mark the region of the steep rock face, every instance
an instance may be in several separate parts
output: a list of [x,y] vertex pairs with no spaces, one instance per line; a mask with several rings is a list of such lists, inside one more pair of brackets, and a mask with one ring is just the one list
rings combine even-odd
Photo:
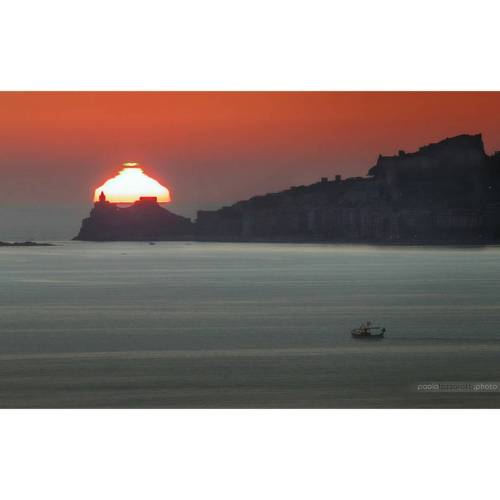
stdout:
[[80,231],[74,240],[99,241],[138,241],[189,240],[193,238],[193,223],[188,219],[177,215],[163,208],[153,199],[142,199],[136,202],[132,206],[121,208],[102,199],[93,207],[89,217],[83,220]]
[[199,211],[196,225],[196,238],[204,240],[261,241],[314,241],[439,243],[497,241],[500,237],[500,154],[486,156],[481,135],[462,135],[423,147],[414,153],[399,152],[395,157],[379,157],[376,165],[369,170],[369,177],[329,181],[325,179],[309,186],[301,186],[244,201],[217,211]]
[[481,135],[462,135],[445,139],[437,143],[430,144],[422,147],[416,152],[408,153],[401,151],[395,156],[379,156],[377,164],[369,170],[368,175],[389,182],[399,179],[423,178],[432,178],[449,177],[468,171],[472,168],[480,166],[487,157]]
[[296,186],[280,192],[255,197],[215,211],[199,211],[196,223],[161,208],[153,199],[144,199],[127,208],[120,208],[102,199],[96,203],[89,218],[83,220],[80,234],[74,239],[99,241],[138,240],[271,241],[393,242],[410,243],[476,243],[500,241],[500,153],[489,156],[485,153],[481,135],[461,135],[422,147],[414,153],[399,152],[396,156],[381,156],[365,177],[342,179],[338,175],[333,181],[323,178],[320,182],[307,186]]

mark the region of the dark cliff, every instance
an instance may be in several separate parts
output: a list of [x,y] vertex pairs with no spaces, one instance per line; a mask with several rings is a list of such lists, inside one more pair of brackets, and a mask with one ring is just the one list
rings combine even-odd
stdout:
[[366,177],[342,179],[337,175],[333,181],[323,178],[320,182],[307,186],[296,186],[280,192],[255,197],[215,211],[199,211],[196,223],[167,211],[151,200],[140,201],[127,208],[119,208],[103,200],[96,204],[89,217],[83,221],[81,230],[76,239],[105,241],[122,240],[276,241],[386,242],[415,243],[483,243],[500,241],[500,152],[489,157],[485,152],[481,135],[461,135],[422,147],[417,152],[407,153],[400,151],[396,156],[380,156]]
[[314,185],[293,187],[284,191],[256,197],[216,211],[199,211],[196,225],[196,238],[202,240],[250,241],[328,241],[351,242],[477,243],[500,240],[500,154],[486,156],[481,135],[462,135],[425,146],[413,153],[400,152],[392,157],[380,156],[365,178],[336,179],[332,181],[325,179]]
[[193,239],[194,227],[190,220],[172,213],[159,205],[155,199],[142,198],[131,206],[123,208],[108,202],[103,198],[94,205],[89,217],[83,220],[80,231],[74,240],[99,241],[137,241],[188,240]]

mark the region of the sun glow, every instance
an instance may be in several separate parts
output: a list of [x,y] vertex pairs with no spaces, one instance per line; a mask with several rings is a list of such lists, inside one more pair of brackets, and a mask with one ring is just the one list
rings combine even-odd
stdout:
[[156,197],[159,203],[167,203],[171,201],[169,190],[154,179],[146,175],[140,167],[138,163],[132,162],[125,162],[123,168],[116,176],[107,180],[103,185],[98,187],[94,193],[94,201],[98,201],[102,191],[108,202],[115,203],[132,203],[136,201],[141,197]]

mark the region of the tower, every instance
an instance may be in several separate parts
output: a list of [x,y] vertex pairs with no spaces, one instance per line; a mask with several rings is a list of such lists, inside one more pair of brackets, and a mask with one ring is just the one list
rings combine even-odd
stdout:
[[100,195],[99,196],[99,202],[102,203],[106,201],[106,197],[104,193],[104,191],[101,191]]

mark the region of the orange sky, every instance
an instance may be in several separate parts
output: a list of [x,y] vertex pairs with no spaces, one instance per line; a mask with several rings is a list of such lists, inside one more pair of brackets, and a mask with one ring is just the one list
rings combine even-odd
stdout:
[[405,93],[307,92],[303,93],[247,92],[146,93],[140,92],[48,92],[14,93],[4,92],[0,94],[0,166],[3,175],[0,185],[0,202],[5,203],[76,203],[90,205],[93,189],[115,174],[123,161],[137,161],[144,165],[145,171],[170,188],[174,202],[172,207],[186,213],[301,183],[311,183],[322,176],[345,175],[364,175],[380,153],[393,155],[398,149],[413,150],[426,143],[456,134],[482,132],[488,152],[500,149],[500,93]]

